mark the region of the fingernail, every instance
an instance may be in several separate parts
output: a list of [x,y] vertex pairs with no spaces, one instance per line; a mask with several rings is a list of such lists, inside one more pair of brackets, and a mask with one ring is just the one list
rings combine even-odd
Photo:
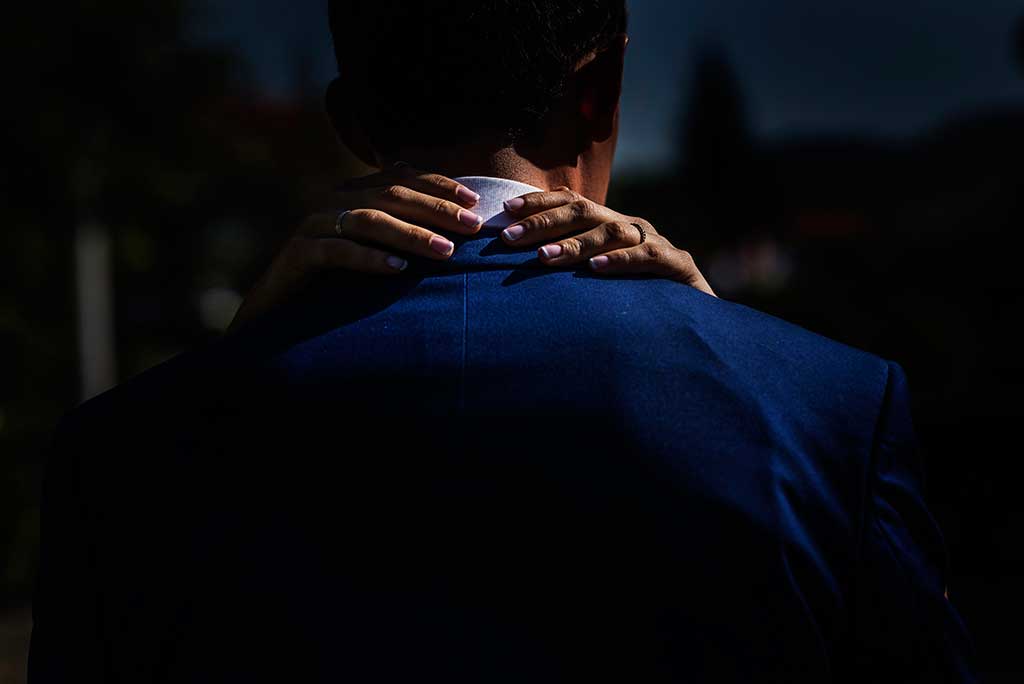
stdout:
[[525,231],[525,228],[521,225],[517,224],[506,228],[503,232],[504,237],[511,241],[515,241],[521,237]]
[[442,255],[447,256],[453,252],[454,248],[454,244],[448,240],[438,236],[433,236],[430,241],[430,247],[436,252]]
[[605,267],[609,262],[609,258],[606,256],[597,256],[590,259],[590,263],[592,268],[596,270],[599,270]]
[[542,257],[549,259],[555,258],[561,255],[563,251],[563,246],[556,244],[542,247],[539,251],[540,251]]
[[403,161],[397,161],[393,163],[393,167],[398,169],[405,168],[410,166],[409,164]]
[[472,212],[460,209],[458,218],[461,223],[471,228],[476,228],[482,223],[483,219],[478,215]]
[[461,200],[468,203],[475,203],[479,201],[480,195],[463,186],[459,186],[456,191],[457,197]]
[[503,203],[506,211],[513,212],[517,211],[523,207],[525,203],[525,200],[521,198],[514,198],[507,200]]
[[399,271],[403,271],[407,268],[408,264],[405,260],[395,256],[388,256],[385,260],[388,266],[394,269]]

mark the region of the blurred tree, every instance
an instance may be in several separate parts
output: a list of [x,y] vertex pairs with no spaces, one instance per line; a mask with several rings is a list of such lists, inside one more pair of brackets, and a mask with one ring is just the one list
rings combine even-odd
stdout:
[[739,80],[725,52],[717,46],[709,46],[698,53],[679,139],[679,160],[682,173],[698,212],[717,240],[726,243],[732,242],[749,230],[751,222],[756,220],[749,194],[754,186],[755,151],[749,128]]

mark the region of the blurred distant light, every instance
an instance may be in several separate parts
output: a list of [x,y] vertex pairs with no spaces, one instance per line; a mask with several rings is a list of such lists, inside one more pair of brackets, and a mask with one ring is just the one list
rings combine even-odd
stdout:
[[82,398],[88,399],[114,386],[116,382],[116,370],[114,336],[114,290],[112,270],[111,241],[108,229],[103,225],[93,222],[85,222],[77,228],[75,242],[76,283],[79,325],[79,353],[81,366]]
[[755,292],[759,294],[774,294],[784,289],[791,279],[795,269],[795,260],[789,251],[772,238],[747,239],[736,248],[723,251],[713,256],[709,268],[709,275],[713,286],[727,296],[733,295],[743,292]]
[[200,294],[198,303],[200,318],[204,326],[208,329],[220,332],[226,331],[228,327],[242,303],[243,297],[237,292],[228,288],[214,287],[205,290]]

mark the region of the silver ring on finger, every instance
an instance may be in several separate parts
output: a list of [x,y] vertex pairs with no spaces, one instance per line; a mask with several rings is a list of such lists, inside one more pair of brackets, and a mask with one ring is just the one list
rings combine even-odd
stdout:
[[344,210],[339,212],[335,222],[335,226],[334,226],[336,234],[340,237],[344,228],[344,221],[346,216],[351,213],[351,210]]
[[639,244],[644,244],[647,239],[647,234],[644,228],[638,223],[629,224],[637,228],[640,234],[640,240]]

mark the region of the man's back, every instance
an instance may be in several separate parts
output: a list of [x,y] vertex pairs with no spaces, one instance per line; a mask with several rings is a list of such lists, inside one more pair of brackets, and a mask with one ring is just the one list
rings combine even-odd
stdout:
[[[348,275],[325,282],[301,301],[242,335],[147,374],[76,412],[57,439],[44,516],[44,554],[32,658],[36,681],[65,666],[130,681],[221,681],[225,678],[490,681],[965,681],[968,646],[959,618],[943,597],[943,543],[921,500],[921,476],[900,368],[748,309],[664,280],[614,280],[543,268],[485,231],[459,247],[451,264],[416,266],[398,280],[377,281]],[[57,664],[47,655],[63,648],[84,659]]]

